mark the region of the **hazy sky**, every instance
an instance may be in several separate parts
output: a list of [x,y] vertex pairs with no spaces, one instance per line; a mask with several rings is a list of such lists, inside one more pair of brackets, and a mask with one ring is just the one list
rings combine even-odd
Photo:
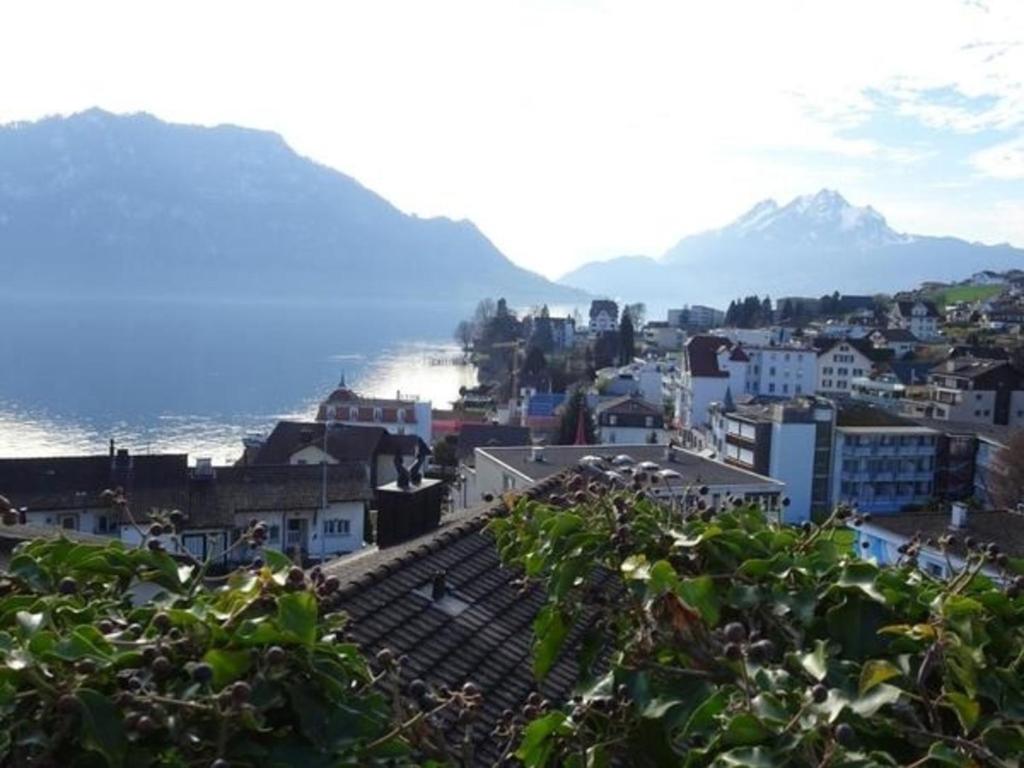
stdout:
[[554,277],[589,259],[632,253],[660,254],[683,235],[725,223],[765,196],[782,200],[826,186],[838,189],[854,203],[875,205],[900,230],[1024,245],[1024,0],[811,0],[563,2],[416,1],[412,2],[190,2],[9,0],[0,5],[0,123],[99,106],[114,111],[148,111],[168,120],[209,124],[228,122],[279,131],[296,150],[356,177],[406,211],[471,219],[513,260]]

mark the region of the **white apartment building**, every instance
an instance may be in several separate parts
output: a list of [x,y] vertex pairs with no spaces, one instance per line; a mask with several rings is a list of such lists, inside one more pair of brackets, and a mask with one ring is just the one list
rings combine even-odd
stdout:
[[742,392],[754,395],[765,395],[784,398],[788,398],[805,394],[814,394],[817,382],[817,352],[809,347],[792,346],[774,346],[742,347],[742,351],[749,357],[744,385]]
[[864,379],[874,370],[872,361],[859,345],[846,339],[833,339],[825,346],[819,347],[817,355],[816,393],[827,396],[848,396],[851,392],[854,379]]

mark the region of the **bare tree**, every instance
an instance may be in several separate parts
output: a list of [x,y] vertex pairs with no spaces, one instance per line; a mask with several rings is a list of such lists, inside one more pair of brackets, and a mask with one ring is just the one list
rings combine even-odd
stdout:
[[1024,429],[1013,433],[1003,448],[996,454],[992,463],[981,480],[993,503],[1002,508],[1015,508],[1019,503],[1024,502]]

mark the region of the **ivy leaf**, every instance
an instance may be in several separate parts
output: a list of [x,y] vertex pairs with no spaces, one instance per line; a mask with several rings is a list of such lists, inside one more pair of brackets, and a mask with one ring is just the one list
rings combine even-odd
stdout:
[[876,714],[883,706],[897,702],[903,692],[899,687],[883,683],[877,685],[867,694],[859,697],[850,703],[850,709],[862,717],[868,718]]
[[664,560],[659,560],[651,566],[649,573],[649,580],[647,590],[648,597],[653,597],[668,591],[674,591],[679,583],[679,580],[675,570],[670,563]]
[[965,735],[970,733],[976,724],[980,715],[980,706],[978,702],[962,693],[956,692],[945,692],[944,698],[955,712],[964,731]]
[[712,765],[716,766],[744,768],[775,768],[784,764],[771,755],[768,751],[761,747],[740,747],[721,754]]
[[81,709],[81,719],[82,743],[86,749],[101,753],[109,765],[115,768],[123,764],[127,743],[120,714],[117,708],[106,696],[91,689],[81,688],[75,694]]
[[518,759],[528,768],[532,766],[546,766],[555,746],[554,739],[557,735],[565,735],[572,732],[572,728],[567,722],[567,716],[562,711],[554,711],[540,718],[533,720],[526,728],[520,745],[515,754]]
[[823,680],[827,673],[827,641],[821,640],[817,640],[815,644],[815,650],[804,654],[799,657],[800,666],[813,678],[818,681]]
[[730,746],[741,745],[751,745],[761,743],[771,735],[771,731],[754,715],[747,713],[740,713],[732,718],[728,723],[723,734],[723,743]]
[[534,624],[534,628],[536,639],[534,650],[534,673],[537,679],[543,679],[554,665],[568,632],[568,628],[559,610],[554,606],[549,605],[539,612]]
[[845,657],[858,660],[877,653],[881,650],[881,643],[877,633],[887,615],[886,609],[877,602],[866,600],[857,593],[846,594],[841,604],[830,609],[826,615],[826,620],[831,636],[841,643]]
[[303,591],[285,594],[278,598],[277,622],[281,631],[290,635],[301,644],[311,647],[317,640],[317,605],[316,598],[309,592]]
[[211,649],[203,656],[203,660],[213,669],[213,682],[215,687],[220,688],[244,675],[248,670],[251,663],[250,651],[242,650]]
[[884,595],[876,588],[876,581],[879,571],[878,567],[866,561],[855,561],[844,566],[836,583],[840,587],[858,589],[871,599],[882,604],[886,602]]
[[678,593],[686,603],[698,611],[704,620],[710,627],[714,627],[719,621],[719,607],[716,588],[712,579],[708,576],[700,576],[684,580],[679,583]]
[[928,752],[928,756],[931,760],[944,765],[956,766],[959,768],[965,768],[974,764],[970,759],[954,750],[943,742],[939,741],[932,744]]
[[41,626],[45,616],[42,612],[36,613],[25,611],[18,611],[16,614],[16,619],[20,629],[25,637],[30,637],[35,634]]
[[630,556],[623,561],[621,565],[621,571],[627,579],[640,580],[645,581],[649,578],[650,570],[646,556],[642,554]]
[[863,695],[879,684],[902,674],[901,670],[889,661],[877,659],[866,661],[862,668],[859,683],[859,693]]

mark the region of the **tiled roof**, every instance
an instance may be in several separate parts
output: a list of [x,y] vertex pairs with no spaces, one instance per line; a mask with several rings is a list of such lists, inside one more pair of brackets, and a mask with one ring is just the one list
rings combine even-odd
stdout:
[[538,393],[529,397],[527,408],[527,416],[542,417],[550,417],[556,415],[556,409],[565,402],[567,396],[563,393]]
[[[434,688],[445,686],[455,689],[470,680],[480,687],[484,702],[472,733],[475,765],[496,765],[506,746],[489,735],[505,709],[518,713],[533,690],[557,705],[566,703],[578,678],[577,654],[580,637],[594,615],[589,613],[572,629],[564,650],[543,682],[537,684],[532,671],[533,622],[545,601],[545,592],[535,584],[522,590],[514,582],[522,574],[501,565],[493,536],[483,529],[489,520],[505,511],[502,503],[454,515],[434,532],[404,544],[326,566],[325,572],[341,578],[342,609],[350,616],[349,632],[369,657],[384,647],[405,658],[400,670],[403,685],[419,678]],[[448,594],[462,610],[447,610],[417,590],[430,586],[436,573],[444,571]],[[543,498],[563,486],[561,477],[554,477],[526,492],[533,498]],[[458,745],[463,732],[445,712],[442,724],[451,745]],[[606,584],[609,576],[602,575],[598,582]]]
[[918,339],[913,333],[906,329],[896,328],[887,328],[877,331],[887,342],[894,343],[918,343]]
[[884,529],[908,538],[920,533],[924,537],[937,539],[943,535],[952,533],[958,540],[953,550],[962,557],[966,552],[962,544],[967,536],[972,536],[982,543],[996,542],[1010,557],[1024,557],[1024,515],[1013,512],[999,510],[995,511],[968,511],[967,516],[967,528],[960,530],[950,531],[951,514],[943,512],[912,512],[888,516],[875,516],[871,522],[871,526]]
[[883,408],[868,404],[849,402],[844,402],[839,407],[837,413],[837,427],[841,428],[884,427],[920,427],[918,423],[911,419],[897,415]]
[[590,306],[589,315],[590,319],[595,319],[600,312],[604,311],[613,319],[617,318],[618,314],[618,306],[616,302],[609,300],[593,300]]
[[990,360],[967,357],[962,357],[944,360],[932,369],[936,374],[966,378],[977,378],[988,374],[1001,368],[1011,369],[1013,367],[1005,360]]
[[80,509],[99,506],[99,495],[104,489],[122,487],[140,508],[179,508],[186,502],[188,474],[187,454],[164,454],[160,455],[134,455],[123,457],[119,466],[116,459],[107,455],[0,460],[0,492],[7,496],[15,506],[38,510]]
[[710,335],[697,335],[690,338],[686,343],[686,354],[691,375],[699,377],[706,377],[727,378],[729,374],[719,368],[717,358],[718,351],[723,348],[730,349],[732,345],[728,338]]
[[[306,422],[282,421],[277,424],[260,449],[252,463],[264,465],[271,464],[287,464],[294,453],[309,445],[322,447],[325,426],[324,422]],[[382,427],[331,425],[328,435],[327,452],[338,461],[371,461],[388,432]]]
[[489,424],[465,424],[460,431],[456,448],[457,457],[461,460],[471,460],[477,447],[522,446],[529,446],[531,442],[531,436],[529,428],[520,426]]
[[920,304],[924,306],[928,317],[935,318],[939,317],[938,311],[934,302],[925,300],[902,300],[896,302],[899,314],[903,317],[910,318],[915,305]]
[[[187,525],[192,528],[234,526],[234,515],[240,513],[250,513],[257,517],[261,512],[305,510],[317,509],[321,506],[323,489],[323,468],[319,465],[267,465],[251,466],[217,467],[214,476],[207,480],[195,480],[190,484],[188,504],[180,508],[187,513]],[[368,467],[363,461],[327,466],[327,502],[371,500],[373,496]]]
[[599,404],[596,409],[597,415],[613,415],[638,414],[658,416],[664,416],[664,410],[636,395],[625,395]]

